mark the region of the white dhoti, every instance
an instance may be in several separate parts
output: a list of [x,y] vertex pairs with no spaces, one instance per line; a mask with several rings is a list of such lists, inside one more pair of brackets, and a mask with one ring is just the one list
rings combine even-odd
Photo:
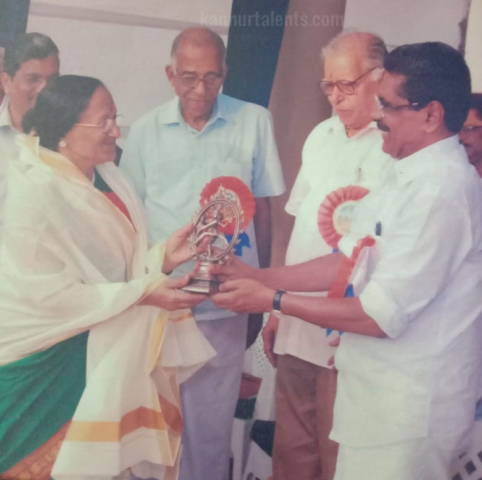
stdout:
[[340,445],[339,449],[335,480],[451,480],[450,467],[454,459],[454,453],[456,445],[441,441],[434,437],[409,440],[376,447],[364,448],[357,448]]

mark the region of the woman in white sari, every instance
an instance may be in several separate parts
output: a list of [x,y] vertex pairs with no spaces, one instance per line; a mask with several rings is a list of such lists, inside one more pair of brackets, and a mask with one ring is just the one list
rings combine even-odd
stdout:
[[[5,208],[4,239],[0,256],[0,479],[45,480],[77,479],[104,480],[119,476],[164,479],[176,479],[183,419],[179,407],[178,385],[213,355],[213,350],[198,331],[189,308],[204,300],[203,296],[189,294],[176,290],[188,283],[188,278],[168,279],[164,274],[192,256],[186,241],[192,227],[188,226],[174,234],[165,245],[147,249],[147,235],[142,204],[120,170],[113,163],[119,130],[116,124],[116,107],[110,94],[101,82],[92,78],[67,75],[53,80],[38,96],[36,107],[24,117],[24,130],[35,134],[23,138],[20,158],[9,165],[8,192]],[[107,196],[94,187],[97,176],[112,190]]]

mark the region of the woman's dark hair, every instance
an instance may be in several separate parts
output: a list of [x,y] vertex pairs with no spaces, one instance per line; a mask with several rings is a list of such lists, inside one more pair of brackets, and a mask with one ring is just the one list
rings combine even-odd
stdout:
[[24,132],[29,134],[32,130],[38,135],[41,146],[52,150],[57,151],[59,142],[72,128],[78,122],[81,115],[86,109],[96,89],[104,85],[96,78],[73,75],[64,75],[50,81],[37,97],[36,104],[24,117],[22,123]]
[[410,102],[417,102],[422,108],[434,100],[441,103],[445,111],[444,119],[446,128],[455,134],[460,131],[467,117],[471,94],[471,82],[469,69],[462,55],[449,45],[439,42],[427,42],[401,46],[389,53],[385,59],[384,68],[388,72],[405,76],[405,81],[402,85],[399,94]]

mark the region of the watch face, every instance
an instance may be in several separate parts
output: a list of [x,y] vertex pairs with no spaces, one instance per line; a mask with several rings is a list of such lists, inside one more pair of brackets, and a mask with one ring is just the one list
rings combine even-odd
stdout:
[[281,298],[286,292],[283,290],[278,290],[275,294],[273,298],[273,313],[278,316],[281,314]]

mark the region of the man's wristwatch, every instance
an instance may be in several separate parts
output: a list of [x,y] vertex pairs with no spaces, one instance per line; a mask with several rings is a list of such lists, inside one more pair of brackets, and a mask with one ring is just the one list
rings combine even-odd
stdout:
[[282,296],[287,292],[283,290],[277,290],[273,298],[273,308],[272,313],[276,315],[276,316],[280,316],[282,312],[281,311],[281,300]]

